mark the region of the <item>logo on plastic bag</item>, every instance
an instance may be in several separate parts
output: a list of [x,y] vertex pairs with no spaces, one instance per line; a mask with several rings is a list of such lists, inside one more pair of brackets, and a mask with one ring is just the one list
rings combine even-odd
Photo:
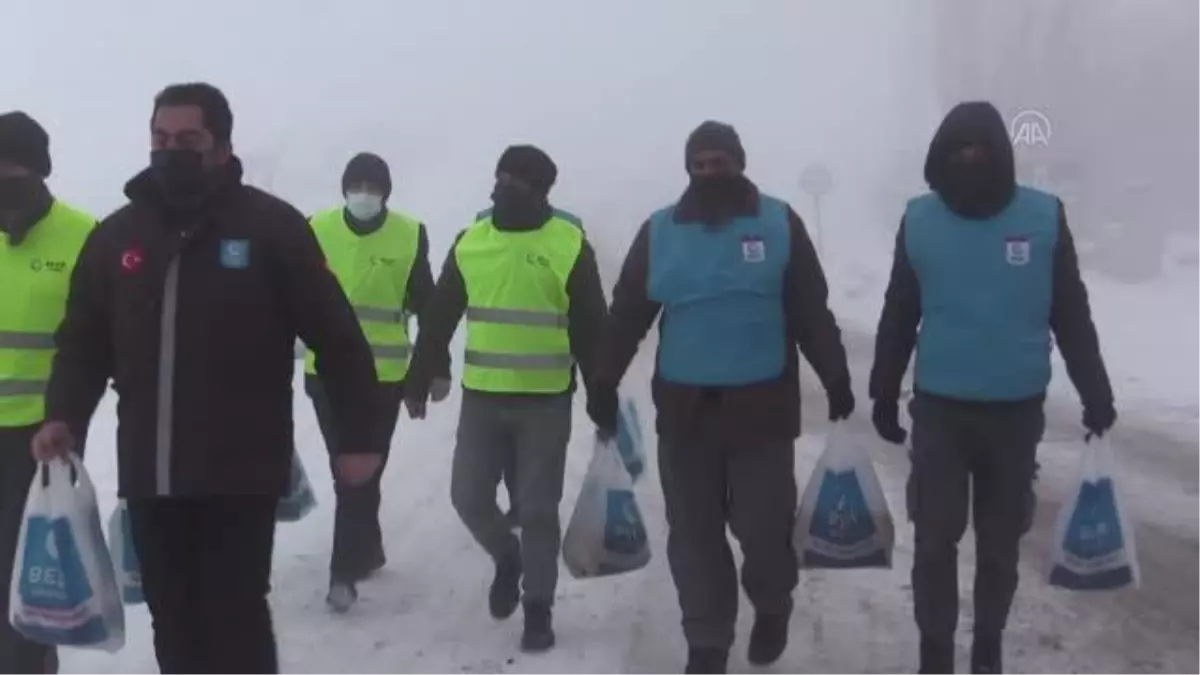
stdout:
[[1050,580],[1052,584],[1077,589],[1095,589],[1120,587],[1133,582],[1133,571],[1127,560],[1125,536],[1119,515],[1113,483],[1110,478],[1101,478],[1094,482],[1082,482],[1074,508],[1061,542],[1062,562],[1053,567]]
[[36,641],[52,644],[87,644],[103,641],[108,636],[103,617],[94,613],[89,606],[93,592],[69,522],[65,517],[53,520],[35,515],[27,520],[26,541],[32,544],[24,547],[20,570],[19,593],[20,605],[13,619],[14,625],[25,635]]
[[856,471],[852,470],[840,472],[826,470],[822,479],[816,503],[808,523],[808,537],[803,555],[807,564],[813,566],[870,566],[888,564],[887,553],[876,540],[877,528],[874,516],[869,507]]
[[604,546],[607,551],[621,555],[636,555],[647,546],[647,535],[632,490],[608,489],[607,494],[607,503],[604,536]]

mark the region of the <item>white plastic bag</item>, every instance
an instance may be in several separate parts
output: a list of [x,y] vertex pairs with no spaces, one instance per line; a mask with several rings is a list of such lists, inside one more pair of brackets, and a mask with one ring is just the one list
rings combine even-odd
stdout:
[[801,568],[891,568],[894,542],[894,523],[885,497],[867,451],[838,425],[827,435],[827,445],[814,468],[801,498],[796,520],[794,543]]
[[1111,590],[1140,584],[1140,572],[1137,560],[1134,533],[1125,511],[1120,488],[1115,475],[1115,453],[1108,439],[1093,439],[1087,443],[1081,466],[1081,474],[1077,489],[1061,510],[1056,529],[1049,581],[1052,585],[1074,590]]
[[125,500],[119,500],[118,504],[111,515],[108,524],[109,547],[114,565],[117,581],[123,603],[127,605],[135,605],[144,603],[139,561],[133,544],[129,516]]
[[[30,489],[20,530],[12,580],[10,584],[10,623],[21,634],[34,641],[51,645],[102,649],[113,653],[123,647],[125,637],[124,612],[109,551],[105,543],[94,488],[79,458],[71,455],[67,458],[40,465]],[[73,471],[78,481],[71,480]]]
[[623,463],[633,482],[637,481],[644,471],[645,461],[644,440],[638,411],[632,399],[623,399],[619,408],[618,427],[616,442]]
[[296,522],[302,519],[317,506],[317,500],[298,453],[294,451],[291,466],[291,470],[288,494],[277,504],[276,518],[277,522]]
[[597,439],[582,489],[564,536],[562,552],[568,572],[577,579],[620,574],[640,569],[648,563],[651,557],[645,524],[635,499],[631,477],[623,464],[615,439],[604,441]]

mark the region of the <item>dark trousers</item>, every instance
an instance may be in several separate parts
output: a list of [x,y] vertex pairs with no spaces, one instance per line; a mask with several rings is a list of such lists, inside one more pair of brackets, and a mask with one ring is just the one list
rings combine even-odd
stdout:
[[254,496],[216,496],[199,498],[164,498],[130,499],[128,504],[133,540],[141,568],[143,590],[152,619],[157,660],[162,673],[279,673],[276,645],[268,602],[277,498]]
[[0,579],[4,584],[0,599],[0,667],[2,673],[57,673],[57,656],[54,648],[27,640],[13,629],[8,621],[9,611],[8,583],[12,577],[18,537],[23,518],[25,503],[37,465],[30,452],[30,442],[38,426],[0,429]]
[[957,548],[972,513],[976,537],[976,575],[974,587],[975,634],[997,636],[1003,633],[1018,583],[1019,542],[1027,527],[1037,448],[1044,432],[1045,420],[1041,401],[984,405],[956,402],[919,394],[910,403],[913,455],[908,490],[908,511],[915,528],[915,551],[912,575],[916,621],[923,637],[951,642],[957,627],[959,604]]
[[737,571],[726,533],[727,524],[740,543],[744,557],[741,582],[753,607],[760,614],[791,614],[792,594],[798,583],[798,563],[792,540],[798,489],[794,478],[794,444],[788,440],[743,445],[717,435],[697,436],[685,439],[659,439],[658,460],[669,528],[667,557],[678,594],[685,637],[690,648],[729,648],[733,644],[739,597]]
[[376,431],[385,441],[379,445],[385,449],[384,464],[371,480],[361,486],[350,486],[337,479],[334,450],[340,442],[337,435],[329,399],[318,377],[308,376],[304,386],[313,403],[318,422],[326,447],[330,453],[330,467],[334,480],[336,502],[333,544],[330,564],[331,580],[338,582],[356,582],[384,560],[383,538],[379,519],[382,477],[403,399],[403,383],[378,383],[379,427]]

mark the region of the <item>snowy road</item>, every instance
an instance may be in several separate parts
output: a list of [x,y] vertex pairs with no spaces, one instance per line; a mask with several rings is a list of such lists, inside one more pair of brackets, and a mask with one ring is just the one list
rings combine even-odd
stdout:
[[[324,453],[308,401],[297,399],[297,432],[303,458],[322,501],[319,509],[301,523],[279,527],[273,599],[283,665],[288,672],[680,672],[684,653],[677,606],[663,551],[665,540],[662,500],[653,461],[638,490],[656,555],[649,567],[632,576],[576,582],[564,573],[555,617],[560,646],[548,655],[527,658],[516,651],[520,620],[495,623],[487,615],[485,594],[491,567],[452,512],[448,496],[450,456],[458,401],[455,394],[419,425],[403,420],[385,482],[384,524],[390,562],[388,569],[362,587],[363,600],[347,617],[333,617],[322,606],[332,514],[332,495]],[[1077,403],[1067,400],[1051,404],[1051,425],[1040,454],[1043,467],[1037,528],[1026,540],[1023,575],[1007,642],[1007,665],[1012,672],[1197,672],[1197,448],[1193,410],[1163,422],[1147,411],[1123,410],[1117,438],[1141,556],[1143,583],[1141,590],[1089,596],[1051,589],[1043,581],[1052,529],[1059,504],[1070,492],[1080,450]],[[873,440],[864,391],[870,348],[863,335],[849,335],[861,406],[851,425],[871,446],[889,502],[899,522],[895,570],[804,573],[798,593],[790,649],[771,672],[896,672],[914,669],[916,652],[908,575],[912,549],[911,528],[903,524],[903,488],[908,465],[904,451]],[[113,656],[71,650],[63,655],[64,672],[155,672],[148,621],[144,608],[130,610],[127,648]],[[798,445],[797,475],[802,485],[821,448],[826,403],[807,373],[806,434]],[[105,512],[113,504],[112,422],[106,419],[94,428],[87,461],[100,487]],[[569,518],[590,455],[586,417],[578,404],[562,513]],[[969,644],[972,534],[964,540],[961,649]],[[646,371],[649,350],[645,349],[627,382],[649,412]],[[750,614],[744,602],[738,641],[730,666],[734,670],[747,670],[744,652]],[[106,400],[102,411],[111,417],[113,400]]]

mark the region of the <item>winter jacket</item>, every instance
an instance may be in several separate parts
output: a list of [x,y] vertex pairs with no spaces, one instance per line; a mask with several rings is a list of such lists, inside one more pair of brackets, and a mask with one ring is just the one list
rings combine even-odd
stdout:
[[[753,440],[791,440],[800,435],[800,414],[799,351],[811,363],[827,392],[850,387],[850,376],[840,330],[827,302],[828,290],[822,267],[802,220],[791,208],[786,209],[788,251],[782,275],[779,299],[783,307],[786,351],[783,372],[778,377],[743,385],[709,386],[670,382],[656,369],[651,388],[657,409],[657,431],[660,436],[675,439],[691,436],[700,417],[713,421],[731,437]],[[641,342],[662,311],[662,303],[653,299],[650,289],[652,274],[651,220],[644,222],[629,250],[614,291],[599,378],[614,385],[622,380]],[[667,227],[704,227],[703,208],[689,191],[680,200]],[[730,213],[723,214],[736,222],[738,218],[758,218],[762,201],[757,187],[747,179]],[[757,250],[745,254],[759,255]]]
[[327,266],[304,216],[283,201],[241,182],[241,164],[235,159],[218,174],[200,207],[185,210],[169,207],[148,170],[132,179],[124,190],[131,202],[104,220],[86,242],[74,274],[47,394],[47,419],[66,421],[81,438],[110,377],[119,396],[117,440],[121,494],[126,497],[236,495],[283,495],[288,483],[293,446],[292,391],[295,340],[299,336],[317,355],[317,367],[329,390],[343,446],[349,452],[380,452],[373,435],[375,377],[372,356],[349,302]]
[[[1065,210],[1059,199],[1015,184],[1012,149],[1000,114],[985,102],[960,105],[949,114],[934,137],[926,164],[926,178],[934,192],[917,200],[922,208],[909,208],[897,234],[892,271],[877,332],[874,361],[869,386],[872,400],[898,400],[903,378],[921,332],[930,329],[948,334],[924,337],[925,349],[955,355],[953,364],[933,363],[932,353],[919,356],[916,389],[922,389],[922,368],[934,390],[921,393],[985,405],[1035,404],[1043,399],[1049,377],[1050,331],[1064,359],[1069,376],[1086,406],[1111,409],[1113,398]],[[1010,265],[1023,271],[1045,271],[1044,279],[1017,284],[983,276],[984,268],[1006,269]],[[982,148],[986,164],[968,173],[951,163],[951,155],[969,144]],[[962,227],[959,237],[948,231],[928,232],[928,227]],[[991,231],[1004,226],[1019,228],[1023,236]],[[989,257],[964,268],[962,262],[982,253]],[[986,368],[1005,358],[1014,359],[1002,369]],[[949,269],[957,269],[958,279],[941,278]],[[915,237],[914,226],[927,231]],[[1040,330],[1035,321],[1039,315],[1044,322]],[[974,361],[979,370],[967,368]],[[1040,353],[1031,354],[1033,344]]]

